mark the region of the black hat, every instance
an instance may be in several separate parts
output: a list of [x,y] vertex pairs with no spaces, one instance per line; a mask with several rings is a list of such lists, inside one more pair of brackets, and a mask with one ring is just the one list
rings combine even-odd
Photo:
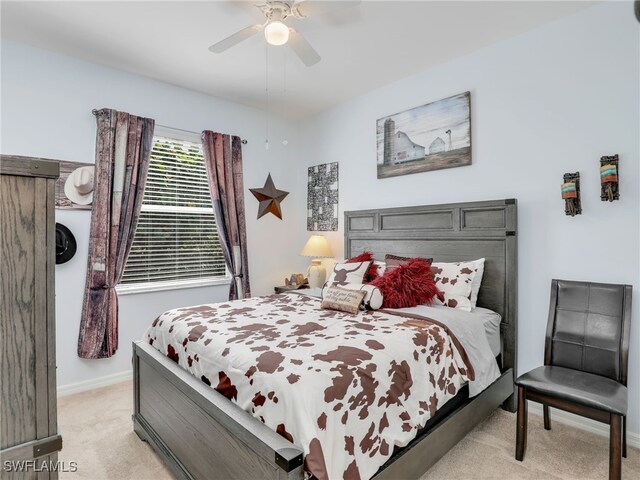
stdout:
[[69,229],[65,226],[59,223],[56,223],[56,264],[62,264],[68,262],[76,253],[77,246],[75,238]]

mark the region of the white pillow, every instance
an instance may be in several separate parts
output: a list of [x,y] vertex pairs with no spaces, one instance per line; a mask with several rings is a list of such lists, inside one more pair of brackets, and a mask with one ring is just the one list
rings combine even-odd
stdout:
[[472,309],[477,307],[476,306],[479,291],[481,286],[484,271],[485,257],[474,261],[467,262],[465,263],[474,264],[477,271],[476,272],[471,285],[471,296],[470,300]]
[[374,261],[373,264],[375,264],[377,267],[377,275],[378,277],[383,276],[386,270],[386,263],[381,261]]
[[478,266],[474,260],[473,262],[457,262],[453,263],[433,262],[431,268],[434,275],[435,286],[444,294],[438,295],[434,298],[434,304],[438,304],[470,312],[473,309],[471,300],[472,296],[472,287],[474,278],[478,270]]
[[[381,308],[383,303],[383,294],[379,288],[369,284],[360,284],[351,283],[339,286],[344,289],[361,291],[365,292],[363,303],[366,310],[377,310]],[[331,286],[328,282],[322,290],[322,297],[324,298],[326,293]]]
[[349,283],[353,283],[362,284],[364,280],[364,277],[371,263],[369,260],[365,262],[345,263],[339,263],[335,265],[324,286],[343,286]]

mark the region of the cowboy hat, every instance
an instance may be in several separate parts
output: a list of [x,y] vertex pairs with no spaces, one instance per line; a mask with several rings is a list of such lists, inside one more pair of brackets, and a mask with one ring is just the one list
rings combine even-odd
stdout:
[[95,170],[94,166],[84,166],[76,169],[69,175],[65,183],[64,190],[66,197],[74,203],[81,205],[89,205],[93,202],[94,180],[94,174]]
[[56,264],[60,264],[65,263],[71,259],[75,255],[77,248],[75,237],[67,227],[59,223],[56,223]]

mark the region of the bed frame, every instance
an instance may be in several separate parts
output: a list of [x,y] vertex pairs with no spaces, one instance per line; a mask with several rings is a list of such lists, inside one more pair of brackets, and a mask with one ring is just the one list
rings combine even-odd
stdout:
[[[517,203],[514,199],[492,201],[345,212],[345,258],[367,250],[383,261],[385,253],[407,256],[433,257],[436,261],[470,260],[485,257],[485,270],[477,304],[502,314],[501,377],[479,395],[471,399],[464,399],[446,416],[426,428],[416,440],[398,451],[375,475],[376,480],[419,478],[462,438],[499,406],[513,412],[516,408],[514,390],[517,350]],[[236,405],[177,365],[145,342],[135,342],[133,347],[134,391],[134,429],[141,439],[148,442],[179,479],[256,479],[301,480],[304,476],[302,451]]]

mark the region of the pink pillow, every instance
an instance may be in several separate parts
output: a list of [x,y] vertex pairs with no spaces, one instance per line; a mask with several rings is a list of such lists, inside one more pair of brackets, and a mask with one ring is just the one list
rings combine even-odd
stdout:
[[383,308],[399,308],[412,307],[422,304],[431,305],[435,296],[440,293],[435,284],[431,271],[431,261],[420,258],[412,258],[405,263],[397,266],[390,271],[386,271],[384,275],[370,283],[379,288],[383,295]]
[[[404,257],[390,254],[385,254],[385,263],[386,269],[391,270],[395,268],[400,265],[405,265],[412,257]],[[434,259],[430,258],[424,258],[428,263],[432,263]],[[423,258],[421,257],[414,257],[412,258]]]

